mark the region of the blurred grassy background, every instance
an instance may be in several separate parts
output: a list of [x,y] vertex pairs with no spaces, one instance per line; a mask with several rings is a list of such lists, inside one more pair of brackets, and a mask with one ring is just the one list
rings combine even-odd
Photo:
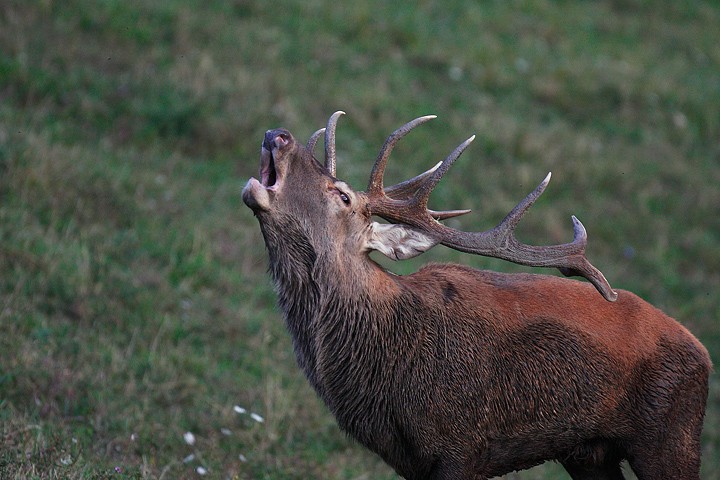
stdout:
[[[257,223],[240,199],[240,188],[257,171],[259,146],[265,129],[283,125],[305,140],[337,108],[347,112],[338,129],[339,175],[363,190],[373,160],[387,133],[413,117],[434,112],[439,118],[404,139],[391,160],[387,181],[398,181],[433,165],[472,133],[478,138],[432,196],[437,208],[474,208],[459,224],[464,229],[489,229],[551,170],[554,182],[520,227],[519,236],[530,243],[554,243],[571,239],[571,213],[583,220],[590,232],[589,256],[615,287],[633,290],[689,327],[708,347],[716,364],[720,362],[720,11],[717,2],[621,0],[609,1],[396,2],[263,1],[3,0],[0,11],[0,478],[193,478],[202,466],[211,478],[338,479],[397,478],[382,463],[344,437],[298,371],[266,271],[266,256]],[[712,382],[703,440],[705,479],[720,478],[720,380],[715,373]],[[419,259],[390,266],[399,273],[410,272],[426,261],[452,261],[505,271],[530,270],[500,261],[465,255],[440,247]],[[507,478],[568,478],[551,463]],[[182,439],[185,431],[195,434],[193,446]]]

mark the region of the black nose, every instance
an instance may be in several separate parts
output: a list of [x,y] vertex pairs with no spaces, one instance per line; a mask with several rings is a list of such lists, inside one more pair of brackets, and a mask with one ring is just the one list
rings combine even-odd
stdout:
[[270,151],[271,151],[275,148],[282,148],[289,144],[292,140],[292,136],[287,130],[283,129],[273,129],[266,132],[263,143],[262,147]]

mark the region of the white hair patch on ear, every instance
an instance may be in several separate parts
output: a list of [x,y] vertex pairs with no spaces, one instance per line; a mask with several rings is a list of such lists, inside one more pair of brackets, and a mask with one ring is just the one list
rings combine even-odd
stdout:
[[406,225],[396,224],[385,224],[374,222],[371,225],[371,232],[367,247],[378,251],[382,253],[386,256],[394,260],[399,260],[411,258],[421,254],[436,245],[438,241],[419,231]]

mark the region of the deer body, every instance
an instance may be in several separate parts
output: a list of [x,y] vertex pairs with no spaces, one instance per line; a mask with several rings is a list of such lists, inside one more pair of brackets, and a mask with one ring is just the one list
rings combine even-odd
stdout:
[[[250,179],[242,196],[258,217],[270,258],[270,268],[299,365],[343,429],[409,479],[484,479],[554,460],[560,461],[574,478],[623,478],[618,463],[627,458],[639,479],[699,477],[699,446],[710,365],[707,351],[683,326],[629,292],[620,292],[616,302],[605,301],[589,283],[543,275],[495,273],[456,265],[432,264],[407,277],[390,274],[367,257],[371,248],[401,259],[416,254],[439,242],[437,238],[420,229],[373,224],[370,220],[374,203],[362,192],[355,192],[312,159],[311,150],[296,144],[287,131],[275,130],[266,135],[260,181]],[[283,197],[296,174],[303,193]],[[600,281],[592,283],[603,292]]]

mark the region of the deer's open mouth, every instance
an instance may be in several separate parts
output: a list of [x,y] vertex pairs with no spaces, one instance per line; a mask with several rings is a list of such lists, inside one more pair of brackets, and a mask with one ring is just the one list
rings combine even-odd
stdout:
[[256,212],[270,209],[273,195],[277,192],[280,185],[281,176],[276,164],[276,160],[272,151],[268,149],[263,145],[261,152],[261,157],[259,179],[250,178],[243,190],[242,196],[245,203]]
[[276,190],[278,183],[278,173],[272,151],[269,150],[263,147],[261,155],[260,180],[261,184],[267,189]]
[[243,199],[248,206],[253,209],[256,213],[263,210],[269,210],[275,195],[281,186],[283,178],[283,173],[287,167],[288,149],[294,145],[294,141],[290,133],[283,129],[267,130],[262,144],[259,176],[259,180],[255,178],[250,178],[243,190]]
[[278,157],[286,155],[286,151],[293,142],[292,135],[284,129],[277,129],[273,130],[268,130],[262,143],[260,173],[260,182],[267,190],[276,191],[281,181],[281,172],[277,163]]

